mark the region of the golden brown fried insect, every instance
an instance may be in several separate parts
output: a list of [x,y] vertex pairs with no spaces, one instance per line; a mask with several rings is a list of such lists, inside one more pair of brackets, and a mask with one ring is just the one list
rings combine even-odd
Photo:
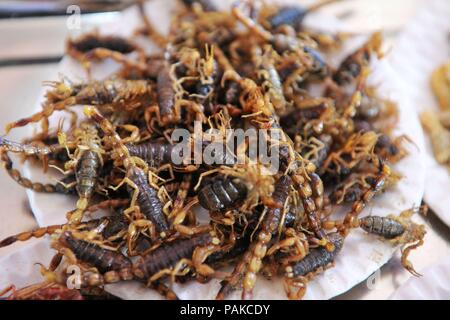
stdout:
[[439,119],[437,115],[431,112],[423,112],[420,116],[421,121],[422,125],[430,136],[431,141],[433,148],[434,155],[438,163],[443,164],[449,165],[450,155],[450,131],[444,128]]
[[[79,198],[76,205],[76,210],[68,213],[68,220],[74,223],[80,222],[92,196],[98,187],[99,172],[103,164],[103,155],[104,151],[101,140],[98,134],[96,127],[91,123],[87,122],[83,122],[73,133],[74,140],[70,142],[67,141],[66,133],[60,132],[58,138],[61,145],[65,147],[68,152],[70,160],[64,164],[63,174],[74,173],[76,178],[72,185],[75,185]],[[69,154],[68,143],[77,146],[73,154]],[[67,187],[71,187],[69,184]]]
[[[149,82],[141,80],[130,80],[114,79],[99,82],[95,81],[88,83],[73,85],[62,82],[49,82],[53,89],[47,92],[47,100],[43,106],[43,110],[29,117],[21,119],[15,122],[7,124],[5,129],[7,134],[12,128],[22,127],[32,123],[41,121],[48,122],[48,118],[56,111],[65,110],[67,107],[82,104],[103,107],[110,107],[117,111],[131,111],[141,107],[146,106],[151,102],[153,91]],[[43,127],[45,134],[48,130],[48,123]]]
[[369,158],[374,148],[378,138],[376,133],[372,131],[367,132],[362,134],[358,133],[352,135],[339,150],[331,152],[323,164],[322,168],[322,172],[326,172],[337,175],[346,174],[353,168],[360,163],[360,162]]
[[277,232],[288,196],[292,181],[289,176],[281,176],[276,183],[272,196],[273,202],[275,207],[269,207],[263,217],[261,227],[257,233],[257,240],[251,244],[241,260],[234,269],[233,273],[227,281],[223,283],[221,288],[216,298],[223,299],[230,289],[235,287],[241,279],[244,273],[243,284],[242,298],[247,299],[251,297],[254,286],[256,282],[257,274],[261,269],[262,261],[266,255],[269,243],[274,233]]
[[434,71],[431,77],[431,85],[433,92],[437,99],[439,103],[440,109],[444,111],[450,110],[450,59],[447,63],[441,66]]

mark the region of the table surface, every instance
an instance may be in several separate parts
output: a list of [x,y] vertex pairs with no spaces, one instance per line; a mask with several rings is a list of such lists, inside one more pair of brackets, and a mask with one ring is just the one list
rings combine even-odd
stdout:
[[[64,40],[68,33],[65,18],[57,17],[9,20],[0,20],[0,60],[15,58],[58,56],[63,54]],[[426,0],[399,0],[395,1],[383,0],[376,1],[368,0],[347,0],[326,9],[342,18],[344,22],[362,32],[383,28],[388,36],[388,43],[395,46],[395,37],[414,15],[421,5],[425,5]],[[55,63],[22,66],[0,67],[0,98],[1,104],[0,129],[8,122],[28,114],[24,106],[34,105],[42,89],[41,83],[53,76],[56,65]],[[37,227],[28,203],[24,189],[12,182],[4,170],[0,170],[0,202],[4,209],[0,211],[0,238]],[[335,299],[387,299],[401,285],[410,278],[410,274],[401,267],[398,252],[378,273]],[[418,271],[435,263],[445,256],[450,256],[450,229],[445,225],[432,212],[426,217],[421,219],[427,226],[427,233],[424,246],[411,253],[411,260]],[[89,29],[100,21],[114,19],[114,14],[105,16],[93,15],[83,17],[82,28]],[[11,139],[21,139],[25,133],[19,129],[12,132]]]

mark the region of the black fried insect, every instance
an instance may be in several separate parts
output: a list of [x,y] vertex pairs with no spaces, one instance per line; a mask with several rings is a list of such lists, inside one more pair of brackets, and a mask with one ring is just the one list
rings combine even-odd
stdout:
[[152,141],[137,145],[133,144],[129,144],[126,146],[131,156],[135,156],[140,158],[144,160],[150,167],[159,168],[162,164],[172,163],[171,159],[173,147],[173,145],[165,141],[161,140]]
[[113,270],[118,270],[132,266],[131,261],[125,256],[119,252],[105,249],[93,243],[82,240],[74,239],[70,232],[66,231],[61,236],[59,240],[62,244],[70,249],[78,259],[95,267],[102,273]]
[[246,198],[248,190],[246,186],[235,179],[226,178],[228,179],[218,179],[203,187],[198,193],[198,197],[200,205],[207,210],[215,212],[218,211],[225,211],[233,208]]
[[[169,225],[167,221],[166,217],[163,211],[163,206],[158,196],[157,191],[153,187],[149,185],[145,172],[137,167],[131,167],[129,170],[129,178],[137,187],[139,191],[137,198],[137,202],[139,206],[140,210],[148,220],[152,221],[155,226],[156,231],[160,233],[166,233],[169,229]],[[135,190],[128,185],[128,190],[131,196]]]
[[72,40],[68,42],[68,46],[80,52],[86,53],[94,49],[99,48],[106,48],[110,50],[126,54],[130,53],[136,50],[136,46],[129,41],[128,39],[115,36],[100,36],[96,34],[88,34],[77,40]]
[[286,273],[288,277],[292,278],[304,276],[317,271],[321,268],[324,268],[334,261],[336,256],[342,248],[344,239],[339,233],[332,233],[328,235],[329,239],[333,244],[335,248],[332,252],[328,251],[325,247],[320,247],[311,249],[309,254],[302,260],[292,265],[286,267]]
[[360,219],[360,224],[361,228],[369,233],[375,234],[383,237],[388,239],[392,239],[404,233],[405,229],[403,225],[399,222],[393,219],[387,217],[373,216],[368,216]]
[[193,237],[189,239],[180,239],[164,244],[138,259],[135,266],[135,274],[140,278],[145,278],[147,279],[156,274],[160,271],[174,266],[182,259],[190,259],[194,251],[197,247],[206,245],[211,243],[213,239],[210,233],[205,233]]

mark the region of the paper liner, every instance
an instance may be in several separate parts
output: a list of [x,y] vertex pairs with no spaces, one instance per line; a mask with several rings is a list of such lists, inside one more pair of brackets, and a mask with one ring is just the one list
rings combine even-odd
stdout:
[[450,300],[450,278],[448,275],[450,268],[450,256],[442,259],[436,264],[419,271],[424,277],[411,277],[406,283],[396,290],[390,298],[392,300]]

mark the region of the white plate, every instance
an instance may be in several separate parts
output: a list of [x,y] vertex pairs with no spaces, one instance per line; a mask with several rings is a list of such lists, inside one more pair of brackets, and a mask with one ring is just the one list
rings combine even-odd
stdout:
[[448,276],[450,268],[450,256],[443,259],[436,264],[419,271],[422,275],[422,277],[412,277],[391,296],[390,299],[395,300],[450,300],[450,277]]
[[[374,73],[371,77],[372,82],[379,85],[379,92],[384,96],[397,102],[400,109],[400,120],[396,131],[397,135],[406,134],[414,141],[415,146],[409,145],[409,156],[402,160],[395,168],[404,178],[397,185],[386,193],[377,197],[366,212],[384,216],[391,213],[399,212],[414,205],[420,204],[423,195],[424,177],[424,168],[421,150],[423,150],[423,135],[420,125],[402,88],[386,60],[378,64]],[[348,290],[368,277],[390,259],[396,248],[376,240],[357,230],[349,236],[341,253],[336,260],[336,267],[319,276],[310,284],[305,299],[329,299]],[[29,191],[28,195],[32,209],[40,225],[44,225],[64,222],[66,212],[74,208],[75,199],[69,200],[66,196],[40,194]],[[175,290],[182,299],[213,299],[219,287],[218,281],[212,281],[207,284],[191,283],[183,285],[175,284]],[[120,297],[130,299],[157,299],[162,298],[155,292],[145,288],[141,284],[128,282],[106,286],[110,292]],[[254,299],[285,299],[286,297],[280,281],[268,281],[259,277],[254,293]],[[79,68],[69,60],[65,59],[61,65],[60,72],[66,75],[78,75]],[[313,25],[318,22],[326,21],[335,30],[337,22],[329,17],[320,19],[311,15],[308,20]],[[135,12],[132,8],[124,16],[124,21],[121,26],[129,26],[128,21],[136,21]],[[27,174],[34,180],[42,179],[41,173],[28,167]],[[240,298],[240,293],[236,292],[229,298]],[[150,5],[158,5],[161,1],[151,1]]]
[[[424,6],[399,38],[388,60],[397,74],[401,77],[404,88],[413,103],[412,108],[418,112],[426,110],[439,110],[438,105],[430,87],[430,77],[434,69],[446,62],[450,55],[450,41],[449,37],[450,29],[450,1],[445,0],[424,1]],[[438,164],[434,158],[430,141],[426,136],[426,154],[425,158],[427,171],[424,198],[427,203],[446,224],[450,227],[450,198],[448,194],[450,190],[450,175],[445,166]]]

